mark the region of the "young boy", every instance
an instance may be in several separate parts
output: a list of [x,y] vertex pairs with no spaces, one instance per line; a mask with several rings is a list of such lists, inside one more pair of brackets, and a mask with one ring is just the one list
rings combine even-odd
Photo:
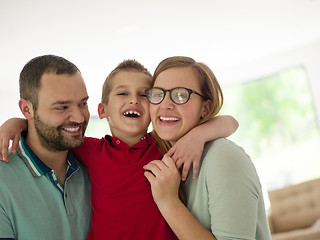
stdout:
[[[150,185],[144,174],[143,166],[153,160],[162,158],[157,142],[147,130],[150,123],[149,110],[149,104],[145,94],[145,89],[151,87],[151,74],[141,64],[134,60],[126,60],[119,64],[108,76],[103,86],[102,101],[98,107],[98,111],[100,119],[107,118],[112,136],[106,135],[103,139],[85,138],[84,143],[74,151],[79,160],[85,164],[90,175],[92,186],[91,201],[93,211],[91,228],[88,239],[177,239],[160,213],[152,197]],[[233,133],[237,126],[233,124],[233,120],[225,122],[225,118],[218,120],[218,118],[197,129],[193,133],[185,136],[183,140],[186,145],[174,149],[178,156],[173,155],[175,159],[188,155],[197,156],[198,160],[193,160],[193,165],[197,166],[204,143],[209,132],[212,140],[219,137],[225,137]],[[196,141],[190,141],[194,135],[198,136]],[[190,158],[185,165],[190,166]],[[179,160],[181,165],[185,160]]]

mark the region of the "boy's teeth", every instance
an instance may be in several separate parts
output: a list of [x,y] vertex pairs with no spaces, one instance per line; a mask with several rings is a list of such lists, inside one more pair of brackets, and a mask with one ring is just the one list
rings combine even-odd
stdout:
[[141,116],[141,114],[139,112],[135,111],[128,111],[124,112],[124,115],[130,115],[135,114],[133,115]]
[[163,121],[178,121],[179,119],[180,118],[172,117],[166,117],[160,116],[160,120]]

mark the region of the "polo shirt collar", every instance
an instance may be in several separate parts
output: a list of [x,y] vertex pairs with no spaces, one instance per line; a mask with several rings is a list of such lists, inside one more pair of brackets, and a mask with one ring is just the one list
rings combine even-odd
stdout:
[[[34,176],[41,176],[46,174],[47,173],[52,171],[52,169],[45,165],[30,148],[25,141],[26,132],[22,132],[21,137],[19,143],[18,151],[21,155],[25,163],[31,172]],[[69,151],[67,157],[68,161],[68,165],[72,170],[76,170],[78,167],[78,165],[72,152],[73,151]]]
[[105,136],[105,140],[111,145],[115,147],[120,149],[124,149],[128,148],[135,149],[144,148],[145,146],[153,144],[155,140],[153,139],[155,138],[151,137],[150,133],[145,133],[147,134],[143,137],[141,139],[139,142],[130,147],[124,142],[120,139],[119,138],[108,135]]

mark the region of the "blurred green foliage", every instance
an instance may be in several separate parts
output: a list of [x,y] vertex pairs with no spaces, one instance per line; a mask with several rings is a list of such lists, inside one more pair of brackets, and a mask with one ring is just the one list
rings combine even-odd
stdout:
[[231,138],[244,147],[250,152],[251,157],[255,158],[267,152],[280,150],[290,145],[309,139],[315,135],[319,135],[319,128],[317,122],[313,100],[306,72],[303,67],[295,67],[271,76],[257,80],[244,83],[238,84],[223,88],[224,96],[224,105],[221,114],[229,114],[233,116],[238,120],[240,125],[238,130]]

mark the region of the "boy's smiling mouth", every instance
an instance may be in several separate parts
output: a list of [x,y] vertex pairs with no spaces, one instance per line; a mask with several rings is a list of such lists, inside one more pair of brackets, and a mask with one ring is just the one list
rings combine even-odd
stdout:
[[130,111],[126,111],[122,114],[126,117],[137,118],[141,116],[141,113],[137,112],[139,111],[128,110]]

